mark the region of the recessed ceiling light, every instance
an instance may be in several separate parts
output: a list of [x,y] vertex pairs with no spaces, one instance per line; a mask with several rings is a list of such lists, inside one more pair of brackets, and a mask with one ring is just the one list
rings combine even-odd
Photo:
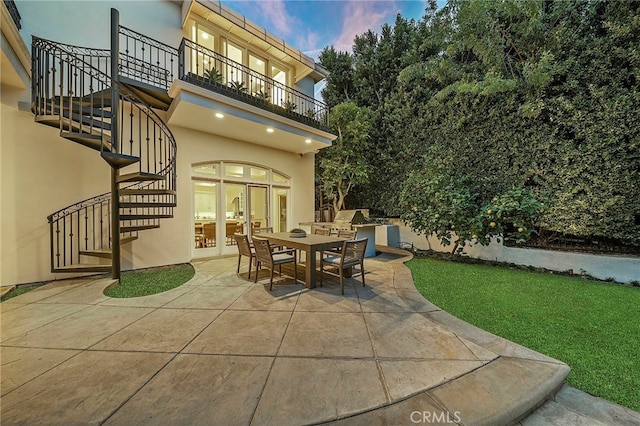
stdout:
[[306,139],[305,142],[307,144],[311,144],[312,140],[311,142],[311,139]]
[[217,112],[216,114],[215,112],[215,116],[218,118],[224,118],[224,115],[221,113]]
[[274,129],[272,128],[268,128],[265,130],[269,133],[273,133],[274,131]]

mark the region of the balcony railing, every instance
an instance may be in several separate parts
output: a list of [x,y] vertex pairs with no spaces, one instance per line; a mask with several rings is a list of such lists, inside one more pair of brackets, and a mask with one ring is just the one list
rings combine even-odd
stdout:
[[317,128],[324,129],[328,128],[328,109],[326,104],[271,78],[257,72],[218,53],[208,49],[184,38],[178,50],[179,54],[178,74],[180,79],[213,91]]
[[12,0],[4,0],[4,4],[5,4],[18,30],[22,29],[21,28],[21,17],[16,5],[14,1]]
[[195,43],[187,39],[183,39],[178,50],[172,47],[125,27],[120,27],[120,44],[121,48],[119,69],[121,75],[167,90],[175,78],[180,79],[213,91],[320,129],[328,129],[328,109],[326,104],[273,79],[255,71],[220,54]]
[[132,30],[125,27],[120,26],[120,61],[119,65],[120,75],[134,79],[163,89],[168,90],[177,74],[178,58],[178,50],[170,46]]

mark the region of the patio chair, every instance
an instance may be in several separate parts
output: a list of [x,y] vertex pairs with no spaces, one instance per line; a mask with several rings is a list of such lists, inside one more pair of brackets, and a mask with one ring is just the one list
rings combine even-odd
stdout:
[[263,238],[254,237],[253,240],[257,262],[256,263],[256,269],[254,281],[257,283],[258,273],[258,269],[264,264],[269,265],[271,273],[270,274],[270,280],[269,291],[272,291],[274,268],[277,264],[279,267],[279,272],[282,277],[282,264],[293,262],[294,266],[294,279],[297,283],[297,258],[295,253],[295,249],[291,249],[272,251],[271,246],[268,240]]
[[357,232],[352,230],[343,229],[339,229],[337,235],[340,238],[346,238],[349,240],[355,240]]
[[204,243],[204,247],[216,247],[216,223],[207,223],[203,225]]
[[242,256],[248,257],[250,261],[248,271],[248,278],[251,279],[251,269],[253,265],[253,262],[256,256],[255,252],[251,248],[247,234],[240,234],[236,233],[233,237],[237,245],[238,249],[238,258],[237,273],[240,274],[240,268],[241,260]]
[[253,229],[253,234],[272,233],[273,233],[273,227],[257,227]]
[[345,269],[360,265],[360,273],[362,276],[362,285],[365,286],[364,256],[368,239],[364,238],[362,239],[352,240],[348,240],[343,243],[342,252],[338,255],[333,255],[328,257],[320,256],[320,285],[322,287],[324,267],[327,265],[333,268],[337,268],[340,279],[341,292],[344,296],[344,273]]

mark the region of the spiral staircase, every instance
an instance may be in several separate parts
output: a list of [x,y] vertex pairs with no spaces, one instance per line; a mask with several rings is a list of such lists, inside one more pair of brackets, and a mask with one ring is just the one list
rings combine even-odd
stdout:
[[157,83],[158,70],[169,80],[170,74],[142,58],[136,58],[129,49],[120,53],[118,39],[123,30],[118,24],[117,11],[112,10],[111,49],[95,49],[63,44],[35,37],[32,43],[32,108],[37,123],[57,128],[61,137],[97,152],[111,169],[111,191],[78,202],[49,215],[52,272],[110,272],[115,280],[120,277],[120,247],[137,239],[140,231],[158,228],[162,219],[172,218],[176,202],[176,142],[170,130],[154,109],[167,109],[171,101],[166,92],[169,82]]

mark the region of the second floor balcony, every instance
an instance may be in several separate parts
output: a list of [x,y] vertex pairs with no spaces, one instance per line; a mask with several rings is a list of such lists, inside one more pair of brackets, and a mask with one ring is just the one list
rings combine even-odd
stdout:
[[219,53],[211,50],[183,37],[178,49],[166,45],[122,26],[120,32],[120,74],[168,91],[175,78],[196,85],[202,88],[237,100],[321,130],[327,130],[329,113],[326,104],[275,79],[258,72]]

